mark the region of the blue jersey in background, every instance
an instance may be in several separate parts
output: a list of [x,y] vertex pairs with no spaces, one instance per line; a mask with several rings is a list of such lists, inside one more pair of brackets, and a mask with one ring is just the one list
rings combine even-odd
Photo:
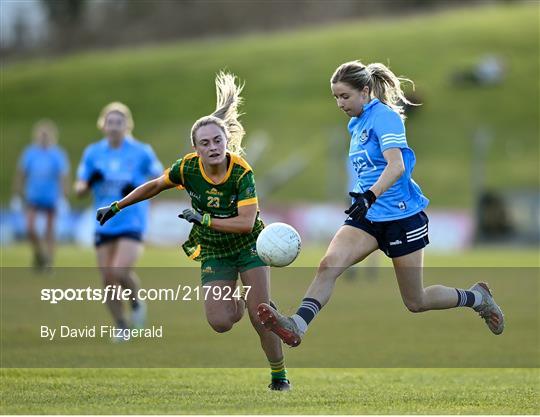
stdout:
[[45,147],[34,144],[27,147],[23,152],[18,164],[18,169],[25,175],[25,199],[31,205],[43,208],[51,209],[55,209],[63,194],[62,185],[62,177],[68,174],[69,168],[69,162],[65,153],[62,148],[56,145]]
[[[129,184],[136,187],[153,178],[160,176],[163,171],[163,167],[150,145],[144,144],[131,137],[125,137],[118,148],[110,147],[108,139],[103,139],[88,146],[85,150],[77,172],[78,179],[88,181],[94,172],[98,171],[103,175],[104,179],[92,186],[95,209],[106,206],[122,198],[122,189]],[[96,232],[108,235],[114,235],[127,232],[144,233],[146,228],[149,205],[149,201],[144,201],[125,208],[101,227],[96,220]]]
[[371,221],[386,221],[395,220],[411,216],[421,211],[428,205],[429,201],[422,193],[421,189],[412,178],[412,174],[416,161],[414,153],[408,146],[406,138],[404,124],[399,114],[376,98],[365,105],[362,114],[358,117],[351,118],[348,127],[351,137],[349,156],[352,165],[356,174],[355,192],[365,192],[377,181],[387,164],[382,152],[392,148],[401,148],[405,169],[404,174],[385,192],[380,196],[368,211],[366,218]]

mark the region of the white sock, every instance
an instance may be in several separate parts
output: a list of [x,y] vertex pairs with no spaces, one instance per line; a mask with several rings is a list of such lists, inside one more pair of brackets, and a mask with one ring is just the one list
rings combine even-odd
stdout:
[[306,322],[302,317],[297,314],[293,314],[295,315],[291,316],[292,320],[294,321],[301,333],[300,337],[301,336],[306,332],[308,328],[308,324]]
[[478,291],[471,291],[474,295],[475,296],[475,300],[473,305],[472,308],[476,308],[483,300],[482,294]]

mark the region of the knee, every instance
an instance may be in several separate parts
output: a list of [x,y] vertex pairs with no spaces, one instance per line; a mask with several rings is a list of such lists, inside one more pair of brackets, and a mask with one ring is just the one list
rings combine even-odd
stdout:
[[28,224],[27,229],[27,233],[28,237],[33,238],[37,237],[37,233],[34,224]]
[[215,320],[209,319],[208,321],[213,330],[217,332],[218,333],[224,333],[232,329],[233,325],[230,321],[225,321],[221,319],[220,320],[216,319]]
[[327,272],[339,266],[339,261],[338,257],[332,254],[326,254],[321,260],[319,264],[318,271],[321,272]]
[[103,269],[102,274],[104,286],[113,285],[120,285],[120,278],[118,274],[115,269],[116,268],[110,267],[108,267]]
[[106,272],[105,272],[103,276],[103,280],[104,286],[108,286],[117,285],[119,284],[119,282],[113,274]]
[[406,299],[405,298],[404,303],[408,310],[413,313],[418,313],[426,311],[426,309],[422,299]]
[[108,274],[112,279],[115,283],[123,284],[127,276],[129,276],[129,268],[124,267],[120,266],[111,266],[108,270]]

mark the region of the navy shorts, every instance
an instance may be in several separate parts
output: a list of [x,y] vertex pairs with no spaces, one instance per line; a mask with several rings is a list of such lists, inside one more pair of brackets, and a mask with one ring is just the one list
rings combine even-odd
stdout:
[[414,252],[425,247],[429,244],[428,233],[428,216],[422,211],[406,218],[391,221],[373,222],[364,218],[359,221],[355,221],[348,219],[345,222],[346,225],[352,226],[363,230],[374,237],[377,241],[380,249],[390,258],[400,257]]
[[46,204],[37,202],[28,201],[26,204],[28,208],[35,209],[33,210],[40,211],[50,213],[55,213],[56,211],[56,206],[54,203],[50,204]]
[[142,234],[139,232],[124,232],[116,234],[108,234],[96,233],[95,236],[94,243],[95,247],[97,247],[104,244],[109,243],[121,238],[125,239],[129,239],[137,241],[142,242]]

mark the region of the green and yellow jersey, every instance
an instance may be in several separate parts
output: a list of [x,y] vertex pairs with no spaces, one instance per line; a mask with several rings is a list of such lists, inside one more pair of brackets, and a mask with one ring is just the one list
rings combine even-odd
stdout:
[[[180,189],[185,189],[191,198],[192,206],[199,213],[209,213],[212,218],[230,218],[238,215],[238,207],[258,204],[252,168],[241,156],[227,152],[228,166],[226,175],[221,182],[215,183],[206,175],[200,157],[195,153],[191,153],[176,161],[170,168],[165,171],[165,177],[168,182]],[[265,226],[257,213],[256,220],[252,231],[248,234],[219,232],[210,228],[194,224],[188,239],[182,246],[186,254],[192,259],[203,262],[208,259],[218,259],[228,257],[236,254],[242,250],[253,247],[259,234]]]

